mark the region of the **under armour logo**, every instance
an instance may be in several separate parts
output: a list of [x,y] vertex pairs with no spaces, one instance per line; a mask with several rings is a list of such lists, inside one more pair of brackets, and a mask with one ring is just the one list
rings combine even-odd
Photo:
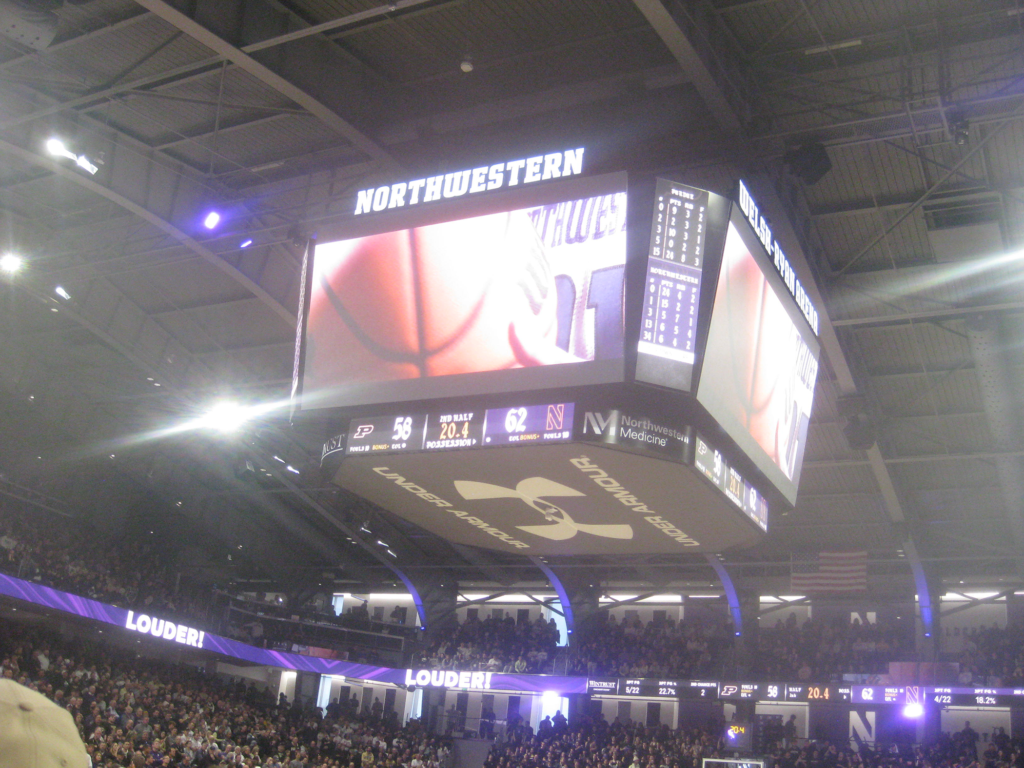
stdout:
[[514,489],[488,483],[469,481],[455,481],[456,490],[467,500],[502,498],[517,498],[538,512],[551,524],[541,525],[516,526],[519,530],[555,541],[567,540],[580,532],[612,539],[633,539],[633,530],[629,524],[593,524],[577,523],[565,510],[544,500],[544,497],[557,497],[586,496],[581,492],[543,477],[531,477],[519,482]]

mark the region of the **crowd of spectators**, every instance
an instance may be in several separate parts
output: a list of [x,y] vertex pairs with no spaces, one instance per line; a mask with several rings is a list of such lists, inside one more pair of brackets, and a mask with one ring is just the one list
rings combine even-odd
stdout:
[[57,636],[11,624],[0,628],[0,674],[36,690],[71,711],[96,768],[217,768],[224,766],[259,768],[449,768],[450,748],[442,738],[425,734],[417,720],[400,727],[396,717],[379,707],[359,716],[335,703],[324,716],[319,710],[274,698],[272,694],[225,681],[188,668],[140,658],[133,654],[88,642],[65,643]]
[[808,620],[798,627],[795,617],[791,616],[785,621],[779,621],[773,628],[760,627],[756,654],[753,659],[753,674],[760,679],[803,681],[812,680],[818,681],[841,680],[843,673],[882,674],[887,672],[889,662],[914,659],[914,638],[907,637],[904,628],[890,624],[842,620],[826,621]]
[[[225,614],[210,587],[177,579],[159,549],[144,539],[106,537],[76,519],[58,518],[55,514],[27,515],[0,502],[0,572],[113,605],[163,617],[186,619],[191,626],[266,646],[322,646],[336,652],[339,658],[352,658],[372,663],[385,660],[364,642],[359,643],[332,636],[331,627],[354,628],[366,631],[383,631],[380,622],[371,622],[364,605],[335,618],[332,607],[320,612],[311,606],[298,607],[265,605],[261,608],[281,618],[299,615],[299,620],[260,621],[254,615],[233,623],[223,621]],[[252,625],[259,624],[259,637],[252,637]],[[251,631],[243,631],[241,624],[248,623]],[[389,631],[398,633],[400,627],[392,626]],[[314,618],[318,627],[308,624]],[[222,603],[228,596],[220,593]]]
[[492,617],[481,621],[476,615],[470,615],[465,622],[455,622],[445,631],[438,634],[428,648],[415,656],[414,665],[422,668],[540,674],[551,672],[559,639],[559,631],[553,620],[546,621],[539,616],[533,621],[517,621],[509,615],[502,618]]
[[664,726],[652,730],[640,724],[614,722],[610,725],[602,718],[584,717],[570,725],[561,717],[547,724],[542,723],[536,734],[527,724],[511,725],[507,739],[493,746],[484,763],[484,768],[545,768],[559,766],[575,768],[700,768],[702,757],[724,756],[719,739],[709,730],[671,730]]
[[1024,627],[1017,624],[1005,627],[973,628],[965,631],[960,639],[961,650],[951,655],[951,659],[959,664],[959,683],[966,685],[983,683],[992,685],[1013,686],[1024,685]]
[[[563,661],[557,672],[583,676],[703,678],[724,675],[727,662],[735,666],[733,633],[727,625],[701,621],[676,621],[670,618],[645,622],[635,615],[620,619],[607,615],[578,629],[571,648],[557,649],[558,632],[553,623],[539,619],[523,623],[510,618],[468,619],[444,632],[414,663],[433,668],[511,672],[551,672],[551,662],[560,650]],[[742,675],[747,679],[838,681],[845,674],[885,674],[890,662],[916,659],[913,640],[901,625],[807,620],[801,625],[792,617],[770,628],[761,628],[755,639],[747,638],[749,662]],[[963,654],[963,661],[979,678],[997,667],[1007,675],[1020,674],[1024,663],[1021,632],[1006,630],[982,632]]]
[[[721,737],[724,729],[717,725],[704,728],[671,730],[667,726],[647,727],[639,723],[608,723],[600,714],[596,717],[582,717],[570,724],[562,717],[543,721],[536,733],[526,724],[510,725],[508,737],[492,746],[484,764],[485,768],[700,768],[703,758],[733,757]],[[757,756],[776,768],[1024,768],[1024,758],[1020,741],[1014,742],[999,728],[979,754],[978,735],[968,724],[961,732],[941,734],[932,744],[864,745],[855,748],[847,741],[833,743],[823,740],[802,740],[783,738],[765,743]]]
[[72,519],[20,514],[0,502],[0,572],[122,607],[173,617],[188,618],[193,625],[208,628],[209,591],[179,583],[153,546],[131,538],[113,539],[103,537],[83,523]]
[[[337,617],[330,602],[297,606],[230,601],[241,609],[226,614],[224,592],[217,603],[210,588],[178,580],[155,547],[143,538],[109,539],[77,521],[48,515],[27,515],[0,502],[0,572],[140,612],[188,620],[192,626],[236,637],[255,644],[291,650],[293,646],[326,648],[341,658],[396,665],[420,636],[396,608],[387,621],[373,619],[363,603]],[[428,668],[537,673],[551,672],[559,652],[559,674],[694,678],[723,674],[734,643],[729,629],[708,622],[663,620],[643,622],[635,616],[620,619],[610,616],[578,631],[571,649],[558,650],[558,631],[553,621],[518,622],[509,615],[502,618],[470,618],[440,634],[411,663]],[[756,638],[746,638],[749,663],[742,670],[749,679],[836,681],[846,674],[885,674],[891,661],[916,660],[914,641],[904,626],[810,619],[799,625],[793,615],[773,627],[761,627]],[[957,637],[956,651],[941,657],[958,665],[957,682],[964,684],[1024,685],[1024,626],[968,629]],[[378,635],[394,635],[396,643],[343,636],[348,629]]]
[[626,677],[655,677],[698,678],[721,669],[721,656],[732,644],[731,634],[713,624],[672,620],[643,622],[637,617],[627,617],[620,621],[613,615],[603,621],[593,622],[578,633],[576,645],[569,654],[568,674],[588,676],[603,675]]

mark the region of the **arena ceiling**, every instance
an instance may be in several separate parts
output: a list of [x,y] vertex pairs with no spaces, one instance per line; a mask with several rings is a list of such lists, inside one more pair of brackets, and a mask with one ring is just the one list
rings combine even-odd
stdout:
[[[400,0],[57,0],[1,0],[0,49],[0,233],[3,249],[24,255],[28,268],[0,282],[0,464],[4,494],[120,525],[118,510],[144,510],[165,537],[187,537],[195,566],[233,559],[237,575],[271,572],[298,582],[335,577],[380,584],[395,576],[384,565],[471,582],[499,584],[542,579],[532,564],[450,545],[323,483],[317,472],[320,431],[296,432],[274,415],[237,437],[162,432],[228,395],[249,403],[281,401],[289,392],[302,239],[350,204],[354,190],[402,173],[460,167],[503,150],[586,144],[593,169],[668,172],[725,194],[742,175],[772,186],[801,243],[828,315],[822,335],[825,352],[798,503],[792,513],[775,515],[762,545],[724,558],[740,588],[783,592],[792,554],[862,547],[871,553],[871,589],[880,594],[913,594],[912,564],[932,586],[1020,587],[1024,558],[1024,301],[1020,296],[1024,223],[1024,6],[1014,0]],[[614,583],[652,586],[716,583],[707,561],[658,558],[560,563]],[[814,184],[800,178],[790,152],[812,142],[825,145],[832,169]],[[94,175],[44,149],[55,135],[98,166]],[[198,225],[208,208],[225,211],[225,224],[210,236]],[[385,555],[374,539],[385,539],[397,557]]]

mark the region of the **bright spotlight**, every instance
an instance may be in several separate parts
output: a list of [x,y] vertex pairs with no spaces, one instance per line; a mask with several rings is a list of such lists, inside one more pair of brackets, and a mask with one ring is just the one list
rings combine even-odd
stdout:
[[903,710],[903,716],[910,719],[917,719],[923,716],[924,712],[922,704],[915,702],[906,704]]
[[204,226],[209,230],[215,229],[219,224],[221,220],[221,215],[216,211],[210,211],[206,216],[203,221]]
[[21,269],[23,265],[23,260],[18,256],[12,253],[7,253],[0,257],[0,271],[10,274],[13,274]]
[[78,158],[69,151],[61,140],[56,138],[50,138],[46,143],[46,150],[52,155],[72,159],[76,159]]
[[68,149],[64,143],[59,139],[55,138],[50,138],[45,145],[46,149],[51,155],[68,159],[73,161],[81,168],[90,174],[95,175],[98,171],[98,167],[93,163],[89,159],[86,155],[77,155]]
[[203,426],[223,432],[231,432],[236,430],[249,419],[249,411],[238,403],[221,402],[214,405],[202,420]]
[[59,285],[54,288],[56,294],[65,300],[70,300],[72,296],[61,286]]
[[253,244],[253,238],[247,238],[243,240],[239,243],[239,248],[243,249],[247,248]]

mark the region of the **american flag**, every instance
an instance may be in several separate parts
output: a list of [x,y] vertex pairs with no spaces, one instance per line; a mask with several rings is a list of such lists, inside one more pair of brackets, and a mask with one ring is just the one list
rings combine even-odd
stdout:
[[852,592],[867,591],[867,551],[856,551],[854,552],[821,552],[814,559],[799,561],[794,558],[791,562],[791,589],[798,594],[818,592]]

